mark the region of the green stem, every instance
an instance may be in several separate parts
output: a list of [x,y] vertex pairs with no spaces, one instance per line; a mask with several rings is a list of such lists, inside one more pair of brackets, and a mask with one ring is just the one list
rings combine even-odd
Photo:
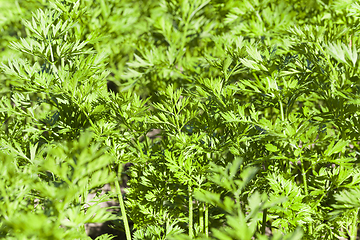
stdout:
[[356,211],[356,213],[354,215],[353,221],[352,223],[350,236],[350,240],[356,240],[357,236],[357,225],[358,219],[359,207]]
[[285,119],[284,114],[283,105],[281,100],[279,100],[279,106],[280,104],[279,108],[280,106],[281,119],[283,123]]
[[[306,175],[306,172],[304,168],[304,162],[302,159],[301,164],[301,168],[303,180],[304,188],[305,195],[307,196],[309,195],[308,190]],[[313,224],[309,223],[309,234],[312,235],[312,225]]]
[[261,233],[264,234],[265,234],[266,225],[267,213],[267,209],[264,209],[263,212],[263,216],[261,229]]
[[302,175],[304,186],[304,191],[307,196],[308,194],[308,189],[307,184],[306,173],[304,167],[304,163],[305,162],[301,161],[301,167]]
[[208,204],[204,203],[205,209],[205,233],[206,237],[209,237],[209,208]]
[[188,188],[189,200],[189,204],[188,202],[189,206],[189,236],[191,240],[193,237],[193,206],[192,189],[190,184],[189,182]]
[[199,210],[199,222],[200,232],[203,233],[204,233],[204,203],[200,203]]
[[[126,239],[127,240],[131,240],[131,236],[129,224],[127,218],[124,201],[123,198],[120,187],[119,182],[118,180],[115,180],[115,185],[119,201],[120,205],[120,208],[123,219],[125,229]],[[119,171],[117,172],[121,173],[120,168],[121,163],[120,165],[119,163]]]

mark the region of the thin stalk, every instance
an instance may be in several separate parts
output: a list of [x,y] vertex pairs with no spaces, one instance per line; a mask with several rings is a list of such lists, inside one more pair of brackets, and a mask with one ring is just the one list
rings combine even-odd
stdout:
[[[124,201],[123,198],[120,187],[119,182],[118,180],[115,180],[115,184],[116,190],[120,205],[120,208],[124,224],[126,237],[126,240],[131,240],[131,236],[129,224],[127,218]],[[121,172],[120,169],[120,164],[119,167],[119,173]]]
[[353,221],[352,223],[350,236],[350,240],[356,240],[357,236],[357,223],[358,219],[359,207],[356,211],[356,213],[354,215]]
[[283,123],[285,119],[284,114],[283,105],[281,100],[279,100],[279,104],[281,106],[279,106],[281,115],[281,119]]
[[[309,195],[308,190],[306,175],[306,172],[304,168],[304,163],[305,162],[301,161],[301,168],[303,180],[304,186],[305,195],[307,196]],[[309,223],[309,232],[311,236],[312,233],[312,225],[313,224]]]
[[263,216],[261,229],[261,233],[264,234],[265,234],[266,225],[267,213],[267,209],[264,209],[263,212]]
[[164,219],[163,219],[165,223],[165,232],[167,232],[169,228],[169,221],[167,220],[168,218],[167,219],[167,214],[164,214]]
[[201,203],[199,207],[199,222],[200,232],[203,233],[204,233],[204,203]]
[[302,160],[301,165],[302,176],[304,185],[304,191],[307,196],[308,194],[308,188],[307,184],[306,173],[304,168],[304,164]]
[[205,234],[207,238],[209,235],[209,208],[208,204],[204,203],[205,209]]
[[189,204],[188,202],[189,206],[189,235],[190,239],[192,239],[194,235],[193,234],[193,206],[192,189],[190,184],[189,182],[188,188],[189,200]]

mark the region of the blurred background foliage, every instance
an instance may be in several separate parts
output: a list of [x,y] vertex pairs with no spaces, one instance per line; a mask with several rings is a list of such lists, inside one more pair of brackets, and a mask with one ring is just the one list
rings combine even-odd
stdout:
[[[75,31],[81,32],[82,40],[93,34],[97,36],[88,46],[93,47],[98,52],[105,53],[108,57],[106,69],[111,73],[107,80],[114,82],[110,85],[115,89],[126,90],[130,86],[134,86],[138,94],[144,97],[151,96],[156,99],[155,92],[170,83],[185,87],[191,86],[191,80],[189,76],[197,75],[204,76],[209,75],[214,76],[214,70],[209,70],[204,57],[222,58],[225,50],[215,38],[228,34],[232,36],[241,36],[255,41],[260,40],[268,46],[282,46],[287,52],[291,34],[288,30],[308,24],[322,27],[331,32],[336,31],[341,26],[342,39],[348,39],[358,33],[352,26],[356,25],[356,9],[352,9],[352,1],[283,1],[279,4],[269,0],[259,1],[169,1],[152,0],[148,1],[86,0],[72,1],[66,0],[62,2],[77,3],[83,11],[76,19]],[[23,24],[23,20],[31,20],[32,12],[39,8],[43,9],[56,7],[56,1],[16,0],[12,1],[1,1],[0,24],[2,61],[6,61],[9,55],[16,57],[21,57],[20,53],[9,48],[9,43],[28,36],[28,31]],[[148,63],[139,61],[139,59],[146,59]],[[354,15],[344,14],[353,11]],[[176,54],[175,58],[169,57]]]

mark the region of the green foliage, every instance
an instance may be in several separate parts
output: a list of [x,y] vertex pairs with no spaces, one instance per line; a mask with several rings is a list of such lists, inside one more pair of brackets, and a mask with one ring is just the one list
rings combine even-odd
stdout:
[[[343,236],[355,240],[359,224],[360,193],[359,142],[359,103],[360,86],[358,53],[359,49],[360,5],[355,1],[278,1],[266,0],[227,1],[213,0],[162,0],[140,1],[93,0],[9,1],[0,0],[1,60],[0,85],[0,237],[6,239],[87,239],[84,224],[110,221],[130,239],[335,239]],[[98,204],[111,199],[119,202],[121,214],[112,214]],[[124,195],[120,188],[124,162],[134,164],[125,172],[130,178]],[[107,194],[98,194],[90,201],[87,196],[106,184],[115,188]],[[97,239],[110,239],[115,236],[104,234]]]
[[106,150],[92,143],[91,133],[87,132],[80,135],[79,141],[64,142],[55,146],[38,149],[38,144],[31,146],[29,155],[24,154],[20,149],[16,149],[5,146],[1,155],[1,203],[0,207],[1,219],[0,233],[3,239],[50,239],[87,238],[84,229],[84,223],[101,222],[115,218],[104,208],[100,208],[99,204],[109,200],[109,195],[97,196],[89,202],[87,198],[90,191],[114,179],[114,174],[109,172],[108,165],[113,161],[109,155],[105,154]]

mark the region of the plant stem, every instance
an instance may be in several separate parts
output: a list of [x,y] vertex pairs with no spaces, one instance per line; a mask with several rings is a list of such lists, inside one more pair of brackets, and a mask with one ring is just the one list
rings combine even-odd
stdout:
[[236,197],[235,198],[237,205],[238,203],[238,216],[240,216],[242,214],[241,209],[242,209],[240,200],[240,196],[238,194],[234,196]]
[[204,233],[204,207],[205,203],[201,203],[199,207],[199,222],[200,232],[203,233]]
[[284,115],[283,106],[283,105],[281,100],[279,100],[279,104],[281,106],[279,106],[281,115],[281,119],[283,123],[285,119]]
[[192,191],[190,183],[189,182],[188,188],[189,200],[189,204],[188,202],[189,206],[189,236],[191,240],[193,237],[193,204]]
[[358,208],[355,213],[354,216],[351,228],[350,239],[351,240],[356,240],[357,236],[357,224],[358,218],[359,208]]
[[306,177],[306,173],[304,169],[304,164],[302,160],[301,163],[301,168],[303,180],[304,186],[304,191],[307,196],[308,194],[307,181]]
[[[304,188],[305,195],[307,196],[309,195],[308,190],[306,175],[306,172],[304,168],[304,162],[302,159],[301,164],[301,168],[303,180]],[[312,235],[312,225],[313,224],[309,223],[309,234]]]
[[[120,204],[120,208],[124,224],[126,237],[127,240],[131,240],[131,236],[129,224],[127,218],[124,202],[120,187],[119,182],[118,180],[115,180],[115,185],[119,201]],[[121,165],[120,163],[119,166],[118,174],[121,173],[120,169]]]
[[208,204],[204,203],[205,209],[205,234],[207,238],[209,235],[209,209]]
[[267,213],[267,209],[264,209],[263,212],[263,216],[261,229],[261,233],[264,234],[265,234],[266,225]]

